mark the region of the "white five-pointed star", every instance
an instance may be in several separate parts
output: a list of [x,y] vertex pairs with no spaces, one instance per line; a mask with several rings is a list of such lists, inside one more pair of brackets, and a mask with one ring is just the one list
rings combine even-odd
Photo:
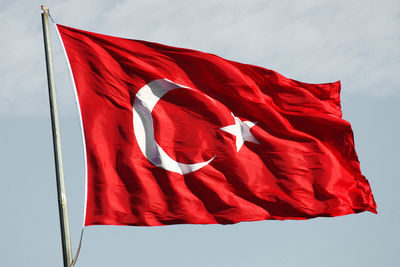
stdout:
[[236,138],[236,145],[237,151],[238,153],[245,141],[247,141],[259,144],[259,141],[251,134],[250,129],[258,122],[244,121],[241,120],[232,113],[233,116],[235,120],[235,124],[220,128],[220,130],[227,132],[235,136]]

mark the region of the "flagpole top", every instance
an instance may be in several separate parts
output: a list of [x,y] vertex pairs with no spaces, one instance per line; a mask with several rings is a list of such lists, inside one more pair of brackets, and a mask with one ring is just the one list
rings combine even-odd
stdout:
[[41,9],[46,13],[48,13],[49,9],[46,7],[43,6],[45,5],[41,5]]
[[43,6],[45,5],[41,5],[41,10],[42,8],[43,12],[42,14],[47,14],[47,15],[51,20],[54,24],[55,23],[53,19],[50,14],[49,9],[49,8]]

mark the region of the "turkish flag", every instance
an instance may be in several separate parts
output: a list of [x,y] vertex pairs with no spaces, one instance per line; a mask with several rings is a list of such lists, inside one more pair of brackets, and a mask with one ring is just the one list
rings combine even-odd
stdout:
[[189,223],[194,224],[223,224],[270,219],[305,219],[321,216],[336,216],[367,211],[376,212],[376,205],[368,182],[361,172],[354,146],[353,135],[350,124],[342,118],[340,103],[340,83],[308,84],[289,79],[271,70],[227,60],[211,54],[149,42],[108,36],[57,25],[72,71],[80,108],[84,134],[87,166],[87,196],[85,225],[131,225],[150,226]]

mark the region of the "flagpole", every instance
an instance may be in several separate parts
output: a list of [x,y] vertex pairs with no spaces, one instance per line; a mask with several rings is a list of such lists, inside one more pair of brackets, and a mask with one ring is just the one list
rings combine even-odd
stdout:
[[52,130],[54,155],[57,187],[58,203],[62,243],[63,259],[64,267],[69,267],[72,262],[72,253],[69,229],[67,206],[66,194],[63,170],[61,145],[56,97],[54,73],[50,38],[49,19],[49,9],[42,6],[43,13],[41,14],[42,20],[46,62],[47,75],[49,96]]

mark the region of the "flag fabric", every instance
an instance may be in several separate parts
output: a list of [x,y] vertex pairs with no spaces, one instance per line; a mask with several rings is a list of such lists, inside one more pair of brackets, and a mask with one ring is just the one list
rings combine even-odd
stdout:
[[126,225],[149,226],[177,224],[230,224],[239,222],[273,219],[306,219],[321,216],[329,217],[368,211],[376,213],[376,206],[368,181],[361,173],[350,124],[342,118],[340,102],[340,83],[310,84],[289,79],[272,70],[227,60],[212,54],[149,42],[109,36],[57,25],[68,58],[77,92],[84,134],[87,170],[87,187],[85,225]]

